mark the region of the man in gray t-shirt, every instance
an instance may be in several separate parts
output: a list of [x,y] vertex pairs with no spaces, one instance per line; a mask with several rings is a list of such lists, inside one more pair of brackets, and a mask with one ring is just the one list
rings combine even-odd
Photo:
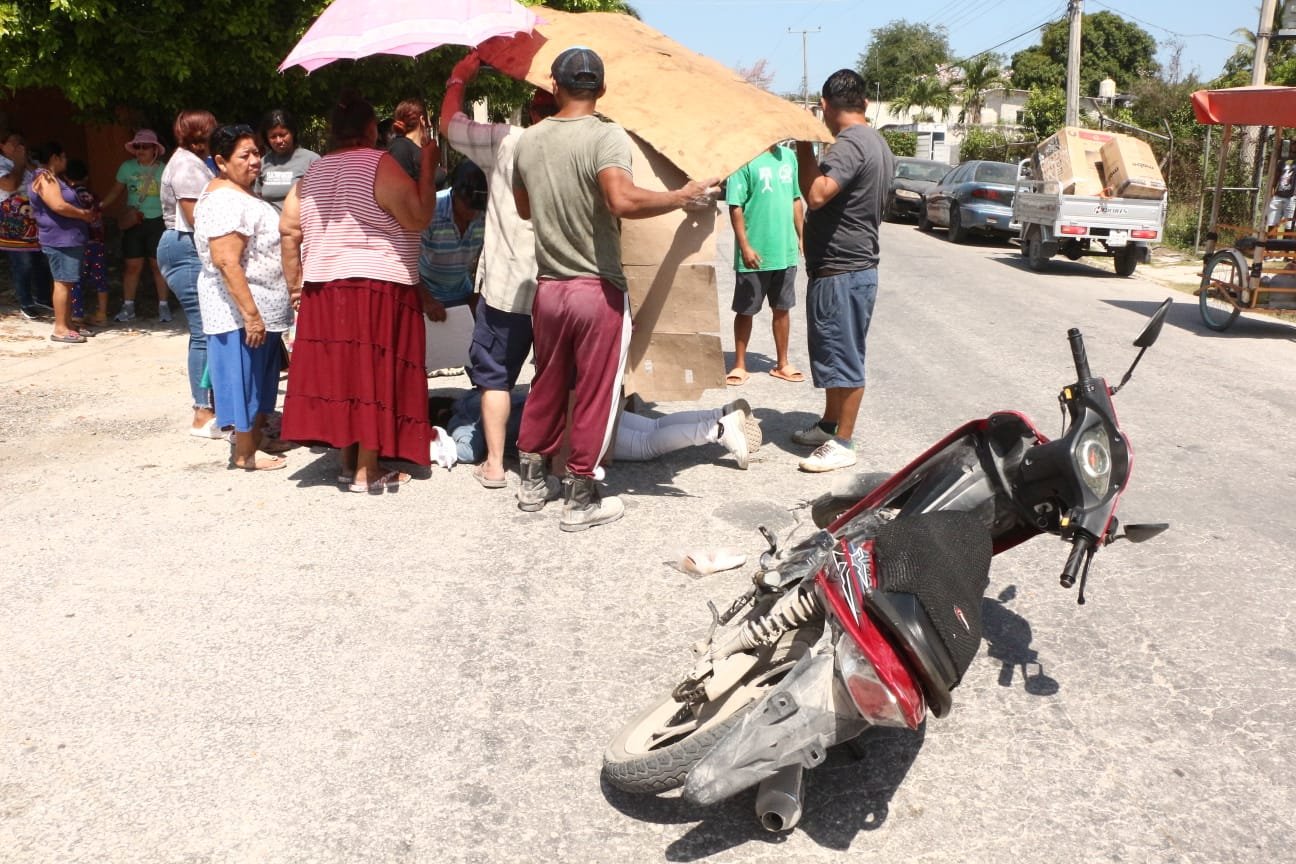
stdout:
[[820,421],[792,435],[796,443],[817,448],[798,464],[802,471],[823,472],[855,465],[853,433],[864,391],[866,339],[878,287],[879,227],[885,209],[888,184],[894,172],[894,159],[884,139],[866,123],[865,82],[856,72],[844,68],[830,75],[821,90],[825,123],[837,138],[826,156],[818,161],[808,142],[797,142],[800,187],[808,210],[804,232],[805,257],[809,278],[806,303],[808,342],[814,385],[825,390],[825,408]]
[[[539,279],[532,311],[536,371],[519,428],[519,509],[538,512],[556,494],[547,472],[547,459],[561,448],[565,431],[569,431],[570,445],[561,529],[573,532],[617,520],[624,512],[618,498],[601,499],[594,474],[608,446],[630,334],[629,307],[621,264],[619,218],[649,218],[681,208],[699,209],[713,206],[719,178],[669,191],[649,191],[633,184],[630,140],[625,130],[596,113],[596,101],[605,93],[603,61],[591,49],[576,47],[561,52],[551,66],[558,113],[530,127],[519,140],[515,152],[514,193],[518,214],[533,223]],[[565,428],[570,391],[572,407],[572,429]]]

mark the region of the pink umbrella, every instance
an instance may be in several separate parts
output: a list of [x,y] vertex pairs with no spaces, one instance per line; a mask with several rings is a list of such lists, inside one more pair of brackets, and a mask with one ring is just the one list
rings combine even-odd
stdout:
[[279,67],[280,72],[297,64],[309,73],[337,59],[356,59],[376,54],[389,54],[412,57],[445,44],[474,46],[491,37],[532,31],[537,22],[536,14],[514,0],[334,0],[322,13]]

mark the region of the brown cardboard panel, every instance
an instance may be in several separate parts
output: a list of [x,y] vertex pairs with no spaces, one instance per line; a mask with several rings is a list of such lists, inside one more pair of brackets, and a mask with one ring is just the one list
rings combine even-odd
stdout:
[[1111,194],[1121,197],[1160,199],[1166,193],[1166,187],[1154,154],[1148,142],[1126,135],[1120,134],[1102,145],[1101,153],[1106,171],[1106,181]]
[[633,321],[636,328],[669,333],[718,333],[720,326],[715,269],[713,265],[686,265],[673,271],[648,265],[637,265],[624,267],[627,276]]
[[705,334],[649,333],[637,330],[632,338],[631,353],[633,358],[637,348],[645,360],[636,366],[632,364],[624,379],[625,395],[638,394],[646,401],[697,401],[705,390],[724,388],[725,369],[719,336]]
[[[648,219],[626,219],[621,221],[622,243],[622,260],[625,265],[655,265],[670,269],[685,264],[714,262],[716,257],[715,232],[716,208],[701,212],[691,213],[678,210]],[[631,134],[633,149],[633,171],[635,185],[653,190],[677,189],[687,181],[683,172],[639,137]]]
[[1036,159],[1042,179],[1058,181],[1064,194],[1087,195],[1097,196],[1102,194],[1106,185],[1101,150],[1102,146],[1113,138],[1114,134],[1074,127],[1065,127],[1042,142],[1037,146]]
[[555,56],[570,46],[581,45],[593,48],[605,62],[607,92],[598,102],[598,111],[641,137],[688,176],[700,180],[726,177],[772,144],[783,139],[829,142],[833,139],[822,122],[798,105],[751,85],[721,63],[692,51],[631,16],[612,13],[567,13],[541,7],[535,10],[543,21],[533,33],[487,40],[478,50],[483,59],[506,74],[546,89],[552,89],[550,68]]

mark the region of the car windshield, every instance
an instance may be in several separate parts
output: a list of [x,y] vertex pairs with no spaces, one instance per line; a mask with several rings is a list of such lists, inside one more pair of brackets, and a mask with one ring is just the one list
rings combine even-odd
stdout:
[[901,162],[897,164],[896,177],[903,179],[935,182],[940,180],[948,169],[948,165],[932,162]]
[[983,163],[977,167],[974,177],[976,182],[1011,184],[1015,183],[1017,170],[1015,165],[1003,163]]

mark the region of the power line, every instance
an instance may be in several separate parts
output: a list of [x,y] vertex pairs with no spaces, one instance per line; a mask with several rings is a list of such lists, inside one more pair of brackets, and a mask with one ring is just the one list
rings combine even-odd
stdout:
[[949,19],[946,26],[952,30],[987,14],[993,6],[998,6],[1004,0],[975,0],[966,5]]
[[1055,23],[1060,20],[1057,16],[1058,10],[1055,10],[1051,17],[1016,35],[1002,41],[988,48],[966,57],[951,65],[960,65],[997,49],[1030,34],[1038,31],[1047,25]]
[[1247,44],[1242,40],[1229,38],[1212,33],[1181,33],[1138,17],[1098,0],[1091,0],[1097,5],[1142,24],[1162,31],[1176,37],[1183,38],[1211,38],[1234,44],[1242,45]]

